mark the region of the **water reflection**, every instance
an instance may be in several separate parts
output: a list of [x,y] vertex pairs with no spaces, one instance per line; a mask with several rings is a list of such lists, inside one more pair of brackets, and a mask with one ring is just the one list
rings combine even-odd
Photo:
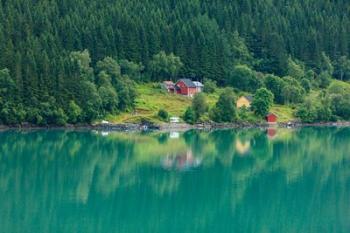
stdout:
[[190,131],[183,133],[121,133],[58,131],[0,132],[0,207],[1,223],[0,232],[166,232],[231,232],[235,230],[245,232],[350,232],[350,200],[350,128],[338,128],[273,129],[230,130],[207,132]]
[[169,154],[165,156],[165,157],[161,159],[161,163],[163,167],[164,168],[170,170],[175,168],[177,170],[181,171],[185,171],[190,170],[190,169],[199,167],[202,159],[194,157],[193,153],[190,149],[185,152],[186,153],[178,154]]

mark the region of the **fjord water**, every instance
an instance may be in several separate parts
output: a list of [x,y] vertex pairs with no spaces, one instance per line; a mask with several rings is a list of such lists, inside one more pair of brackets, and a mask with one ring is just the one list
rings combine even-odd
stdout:
[[350,128],[303,128],[299,129],[269,129],[229,130],[208,132],[190,131],[183,133],[121,133],[62,131],[8,131],[0,133],[0,232],[12,233],[21,232],[46,233],[66,232],[97,233],[101,232],[136,233],[202,232],[215,233],[238,232],[274,232],[278,233],[311,232],[350,232]]

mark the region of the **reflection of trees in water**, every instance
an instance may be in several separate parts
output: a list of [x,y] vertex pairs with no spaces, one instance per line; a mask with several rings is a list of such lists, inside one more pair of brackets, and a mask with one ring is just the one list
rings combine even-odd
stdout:
[[[12,183],[22,183],[20,179],[26,179],[26,182],[33,183],[38,183],[44,180],[46,184],[52,181],[58,184],[59,192],[65,197],[81,199],[85,202],[93,182],[96,186],[95,188],[105,193],[116,187],[119,182],[121,174],[128,173],[129,167],[126,159],[119,159],[122,157],[127,158],[132,152],[133,144],[122,142],[113,142],[89,133],[61,132],[35,132],[19,134],[12,132],[1,134],[1,141],[0,146],[1,150],[5,156],[1,156],[1,166],[3,166],[1,178],[12,176]],[[32,189],[31,185],[18,188],[28,188],[28,192]]]
[[[231,130],[207,132],[190,131],[183,134],[181,138],[174,140],[167,138],[166,134],[141,135],[137,138],[133,135],[120,137],[117,133],[114,137],[107,138],[89,133],[65,132],[56,131],[52,132],[41,131],[37,132],[17,133],[13,132],[3,133],[0,136],[1,141],[0,146],[2,153],[1,160],[6,160],[12,164],[17,162],[18,167],[24,164],[23,171],[27,167],[33,166],[37,168],[44,169],[54,165],[59,169],[72,168],[72,173],[63,175],[70,176],[75,176],[78,180],[90,177],[79,186],[89,186],[93,175],[98,175],[97,180],[107,181],[109,187],[116,187],[119,181],[113,181],[118,174],[132,172],[134,167],[140,166],[140,164],[157,165],[159,157],[169,154],[186,154],[190,150],[194,156],[203,158],[206,162],[206,166],[212,166],[216,161],[235,170],[235,160],[241,161],[236,172],[238,176],[245,177],[244,173],[253,174],[252,169],[258,171],[265,168],[276,170],[285,170],[287,177],[300,176],[305,169],[310,169],[313,163],[317,162],[322,172],[328,172],[334,163],[341,161],[346,155],[344,151],[349,151],[350,145],[347,140],[350,138],[349,129],[319,129],[308,128],[289,133],[288,140],[280,139],[270,142],[262,130]],[[237,155],[236,144],[238,140],[250,143],[249,157],[240,159]],[[15,168],[2,163],[3,170]],[[102,190],[105,185],[99,185]],[[147,155],[139,156],[142,152]]]
[[[158,217],[168,214],[150,193],[157,194],[169,208],[175,208],[184,211],[189,206],[197,212],[187,217],[196,222],[199,229],[215,223],[216,214],[225,211],[229,216],[232,211],[239,215],[237,219],[251,224],[252,232],[260,232],[252,226],[256,226],[268,229],[274,211],[281,213],[281,222],[287,223],[290,212],[298,211],[297,207],[283,206],[282,202],[286,200],[299,206],[306,203],[310,206],[319,208],[320,213],[311,213],[312,209],[305,209],[305,218],[313,214],[323,218],[335,215],[333,205],[349,204],[347,187],[350,173],[344,164],[349,164],[350,138],[350,129],[316,128],[306,128],[294,130],[280,129],[273,141],[269,140],[264,130],[255,129],[247,130],[230,130],[207,132],[190,131],[183,134],[178,138],[171,138],[165,133],[137,134],[113,133],[106,137],[87,132],[43,131],[23,132],[5,132],[0,134],[0,193],[2,214],[9,220],[13,216],[31,216],[52,208],[57,201],[88,204],[92,201],[90,195],[101,195],[99,200],[112,199],[117,195],[130,195],[139,204],[146,199],[137,200],[140,193],[145,192],[146,198],[157,207],[158,214],[150,216],[150,224],[156,222]],[[160,159],[168,155],[181,155],[190,150],[195,158],[202,158],[202,167],[185,174],[161,169]],[[237,140],[249,141],[250,147],[247,156],[241,157],[236,147]],[[239,218],[243,203],[249,207],[251,219],[244,220]],[[330,198],[326,196],[326,188],[345,190],[339,196]],[[299,222],[294,222],[289,228],[301,232],[307,232],[306,226]],[[30,207],[19,211],[14,200],[23,200],[22,205]],[[305,198],[290,196],[297,193],[304,194]],[[254,216],[263,211],[267,216]],[[178,205],[169,204],[170,198]],[[111,215],[117,211],[110,208]],[[139,211],[147,214],[146,208]],[[333,209],[327,214],[327,208]],[[346,211],[343,216],[350,216]],[[299,182],[302,177],[305,183]],[[298,224],[300,228],[292,228]]]
[[[185,133],[178,139],[169,139],[166,133],[139,135],[128,134],[130,135],[115,134],[110,137],[102,137],[89,133],[50,131],[41,131],[21,133],[9,132],[0,134],[2,156],[0,183],[1,187],[6,188],[11,180],[19,178],[17,173],[31,171],[32,177],[36,179],[36,173],[44,175],[56,170],[60,182],[64,183],[67,178],[69,185],[76,185],[71,194],[86,198],[93,182],[95,189],[106,194],[113,192],[120,185],[132,185],[139,179],[134,171],[143,166],[160,166],[158,158],[168,155],[186,155],[190,151],[195,156],[204,160],[204,167],[212,166],[218,163],[231,168],[234,179],[241,183],[264,170],[281,170],[286,174],[287,180],[295,180],[316,163],[318,164],[317,168],[324,179],[331,170],[332,166],[346,158],[345,151],[350,151],[349,137],[350,129],[322,129],[306,128],[294,132],[290,131],[288,135],[270,142],[263,130],[230,130],[207,132],[189,131]],[[236,147],[238,141],[249,142],[250,147],[248,152],[249,156],[240,157]]]

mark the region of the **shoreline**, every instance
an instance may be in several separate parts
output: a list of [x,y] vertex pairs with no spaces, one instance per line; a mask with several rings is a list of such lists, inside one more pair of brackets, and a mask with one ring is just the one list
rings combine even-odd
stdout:
[[185,131],[194,129],[203,130],[237,129],[254,128],[261,128],[265,129],[273,127],[286,128],[314,127],[350,127],[350,120],[345,122],[329,122],[307,123],[296,122],[284,123],[271,124],[263,123],[203,123],[192,125],[184,123],[173,123],[151,124],[120,123],[115,124],[111,123],[107,124],[85,124],[77,125],[55,126],[54,125],[48,126],[44,126],[28,125],[29,124],[13,126],[0,125],[0,131],[13,130],[45,130],[43,129],[52,130],[89,130],[112,131],[120,132],[129,131]]

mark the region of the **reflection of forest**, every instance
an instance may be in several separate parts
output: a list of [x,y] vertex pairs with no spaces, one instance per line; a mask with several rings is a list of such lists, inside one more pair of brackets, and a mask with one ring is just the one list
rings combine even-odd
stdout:
[[[14,227],[20,228],[26,225],[38,227],[36,232],[60,232],[49,228],[59,224],[55,219],[67,209],[71,209],[71,214],[64,220],[67,226],[79,227],[83,218],[98,219],[99,226],[85,225],[75,232],[108,232],[96,228],[111,224],[123,215],[124,221],[118,223],[126,229],[117,232],[137,232],[137,226],[142,219],[133,219],[135,226],[128,224],[135,215],[135,209],[149,219],[144,226],[145,232],[162,232],[167,227],[157,222],[160,217],[169,225],[174,221],[178,221],[179,226],[186,224],[184,218],[191,219],[193,226],[187,230],[179,228],[175,232],[204,232],[209,227],[220,232],[230,232],[228,228],[214,224],[218,221],[226,221],[226,225],[234,223],[250,232],[297,232],[312,232],[310,226],[315,226],[322,233],[334,227],[342,230],[333,232],[346,232],[350,227],[347,219],[350,215],[349,208],[342,207],[350,204],[350,168],[350,128],[306,128],[294,130],[280,128],[272,141],[267,132],[259,129],[204,132],[189,131],[172,138],[169,133],[112,133],[102,136],[96,133],[60,131],[6,132],[0,133],[0,214],[3,220],[0,232],[27,232],[20,229],[10,230]],[[174,163],[178,169],[164,169],[169,161]],[[190,172],[179,172],[182,164],[190,168]],[[274,213],[279,213],[279,223],[272,222]],[[336,225],[322,225],[320,221],[330,223],[331,219]],[[83,208],[94,210],[80,215]],[[12,225],[14,218],[20,223]],[[174,216],[170,219],[171,209]],[[65,226],[60,226],[63,233]],[[111,218],[103,218],[104,214]],[[271,229],[272,224],[277,228]],[[311,218],[312,222],[305,222]]]

